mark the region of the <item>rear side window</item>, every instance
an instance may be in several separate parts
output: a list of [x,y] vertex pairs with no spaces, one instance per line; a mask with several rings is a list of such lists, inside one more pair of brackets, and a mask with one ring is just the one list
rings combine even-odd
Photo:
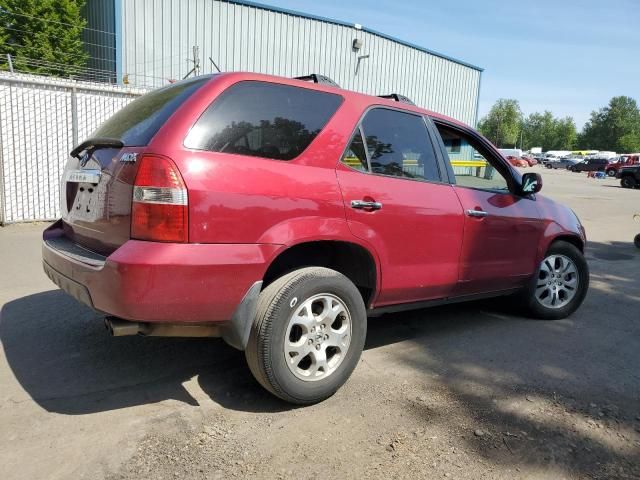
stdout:
[[427,129],[424,119],[420,116],[389,109],[377,108],[367,112],[362,123],[372,173],[424,180],[439,181],[440,177],[436,161],[435,153],[429,138]]
[[208,75],[181,81],[171,85],[150,92],[133,101],[119,111],[103,124],[92,134],[92,138],[107,137],[121,140],[127,146],[146,146],[160,128],[182,103],[203,85],[211,79],[214,75]]
[[358,170],[365,172],[369,171],[367,156],[360,128],[358,128],[351,143],[343,155],[342,162],[352,168]]
[[223,93],[209,106],[190,131],[184,143],[187,148],[260,157],[281,160],[290,160],[300,155],[319,133],[342,103],[342,96],[298,87],[253,81],[244,81],[233,85]]

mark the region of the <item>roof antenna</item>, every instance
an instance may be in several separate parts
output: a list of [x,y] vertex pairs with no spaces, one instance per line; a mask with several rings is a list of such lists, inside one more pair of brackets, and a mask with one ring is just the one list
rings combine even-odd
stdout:
[[221,70],[213,60],[211,56],[209,58],[210,61],[219,73],[221,73]]

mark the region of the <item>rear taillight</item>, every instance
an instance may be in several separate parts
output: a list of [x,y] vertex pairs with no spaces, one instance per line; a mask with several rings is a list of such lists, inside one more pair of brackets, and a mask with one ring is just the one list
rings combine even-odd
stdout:
[[131,237],[135,239],[168,242],[180,242],[184,243],[188,241],[188,201],[187,190],[181,175],[173,161],[168,158],[154,155],[141,155],[140,164],[134,184],[132,210]]

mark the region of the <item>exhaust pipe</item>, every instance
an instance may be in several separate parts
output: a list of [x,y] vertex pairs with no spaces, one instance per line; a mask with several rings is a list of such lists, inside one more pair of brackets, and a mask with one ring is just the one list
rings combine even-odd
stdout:
[[182,324],[159,323],[137,322],[124,320],[116,317],[108,316],[104,319],[106,328],[113,337],[137,335],[164,337],[221,337],[221,332],[220,327],[216,325]]

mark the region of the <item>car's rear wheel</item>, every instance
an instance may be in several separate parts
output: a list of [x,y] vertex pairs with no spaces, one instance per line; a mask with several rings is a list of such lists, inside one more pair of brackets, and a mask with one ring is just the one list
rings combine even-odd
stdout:
[[558,319],[565,318],[576,310],[582,303],[588,290],[589,282],[589,269],[583,254],[577,247],[570,243],[563,241],[557,241],[552,244],[538,268],[536,274],[522,295],[527,312],[535,318],[544,319]]
[[361,295],[356,287],[348,278],[336,271],[319,267],[309,267],[296,270],[281,277],[265,288],[260,295],[256,314],[245,355],[254,377],[270,392],[286,401],[297,404],[312,404],[323,400],[334,394],[347,380],[356,366],[364,346],[367,322],[365,306]]
[[609,177],[615,177],[616,175],[616,170],[614,169],[610,169],[606,171],[606,172]]
[[621,186],[624,188],[634,188],[637,186],[637,182],[633,176],[628,175],[621,178]]

